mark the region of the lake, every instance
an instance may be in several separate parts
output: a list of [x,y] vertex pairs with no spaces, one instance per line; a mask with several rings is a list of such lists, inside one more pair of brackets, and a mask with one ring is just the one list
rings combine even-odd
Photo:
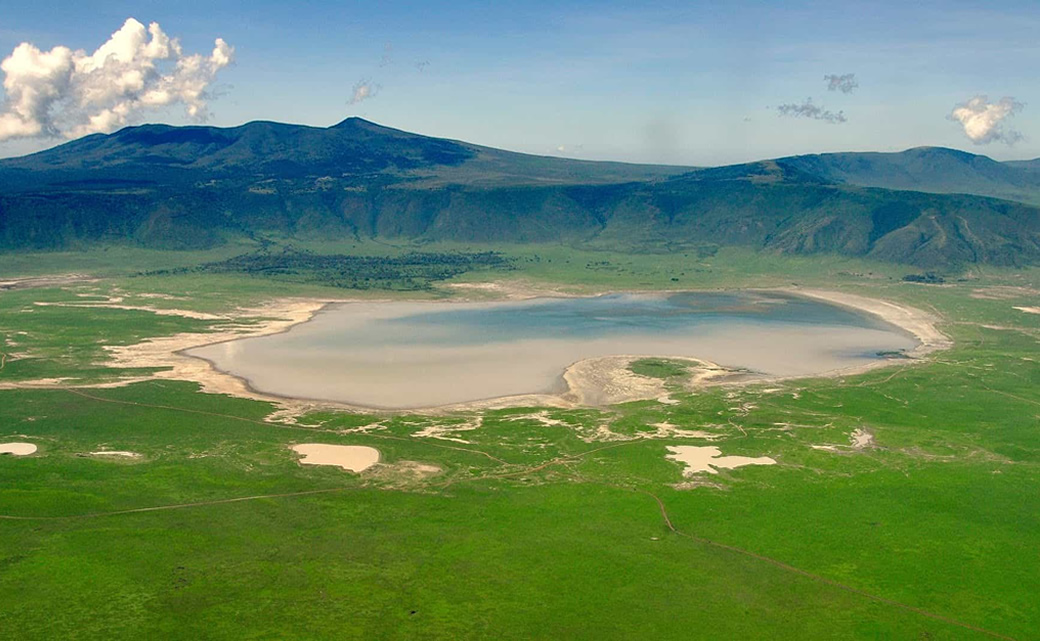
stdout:
[[877,353],[913,349],[918,343],[912,336],[872,315],[786,293],[743,292],[623,293],[584,298],[550,298],[488,303],[430,302],[362,302],[331,305],[310,320],[283,333],[219,343],[189,350],[188,354],[208,360],[219,369],[242,378],[260,392],[291,397],[334,401],[372,408],[399,409],[428,407],[524,394],[562,391],[564,369],[579,360],[612,355],[640,355],[694,357],[771,376],[806,376],[865,365],[881,358]]

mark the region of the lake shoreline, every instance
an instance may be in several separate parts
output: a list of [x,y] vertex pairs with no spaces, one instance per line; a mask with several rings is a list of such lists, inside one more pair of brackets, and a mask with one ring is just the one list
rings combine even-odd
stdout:
[[[260,307],[240,310],[230,316],[243,322],[258,318],[265,319],[222,329],[212,333],[186,333],[146,340],[133,345],[105,347],[111,358],[105,366],[167,368],[149,375],[83,387],[118,387],[149,380],[185,380],[198,383],[202,392],[274,403],[281,407],[280,415],[293,416],[318,409],[331,409],[380,414],[419,413],[440,414],[523,406],[538,406],[564,408],[596,406],[639,400],[668,399],[663,388],[635,380],[626,367],[635,359],[653,357],[690,361],[692,373],[688,391],[715,385],[746,385],[790,380],[848,376],[898,364],[910,365],[929,353],[950,347],[953,342],[935,327],[939,320],[934,314],[890,301],[834,291],[789,287],[734,290],[681,290],[694,293],[735,291],[792,294],[872,315],[914,337],[918,345],[907,353],[908,359],[883,359],[852,367],[808,375],[770,376],[731,369],[704,359],[663,355],[616,355],[583,359],[568,365],[560,376],[565,388],[553,393],[521,394],[431,406],[384,408],[323,399],[284,395],[258,390],[246,379],[222,370],[205,357],[189,354],[191,350],[242,339],[276,335],[310,322],[336,305],[363,302],[368,303],[389,301],[350,298],[334,299],[288,298],[273,300]],[[454,297],[446,302],[505,302],[542,297],[561,298],[584,298],[615,293],[636,293],[675,294],[679,291],[625,291],[572,295],[553,290],[499,288],[497,283],[481,284],[481,295],[475,299],[465,296]],[[61,382],[28,381],[0,387],[61,387]],[[615,392],[602,394],[608,387]]]

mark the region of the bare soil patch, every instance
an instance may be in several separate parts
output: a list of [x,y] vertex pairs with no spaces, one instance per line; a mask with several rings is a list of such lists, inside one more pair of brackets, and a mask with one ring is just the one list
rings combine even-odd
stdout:
[[718,468],[727,469],[733,469],[748,465],[773,465],[777,462],[769,457],[722,456],[721,450],[714,446],[669,446],[666,458],[684,464],[683,477],[690,477],[703,472],[714,474],[718,474]]
[[310,443],[293,445],[290,449],[302,456],[299,462],[304,465],[320,465],[335,466],[351,472],[359,473],[373,466],[380,461],[380,452],[374,448],[363,446],[352,446]]
[[6,454],[16,456],[27,456],[35,453],[38,449],[37,445],[31,443],[21,442],[11,442],[9,443],[0,443],[0,455]]

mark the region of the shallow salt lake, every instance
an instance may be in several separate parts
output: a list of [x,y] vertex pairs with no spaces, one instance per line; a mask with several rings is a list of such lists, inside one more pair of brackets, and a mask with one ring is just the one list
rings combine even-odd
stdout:
[[275,395],[336,401],[374,408],[400,409],[428,407],[514,395],[562,391],[564,369],[583,359],[615,355],[642,355],[692,357],[775,376],[805,376],[863,365],[878,359],[878,352],[912,349],[917,343],[913,337],[871,315],[784,293],[741,292],[719,293],[690,292],[666,294],[615,294],[586,298],[551,298],[489,303],[415,302],[348,303],[331,306],[309,321],[281,334],[230,341],[189,350],[188,354],[207,359],[220,369],[247,380],[254,389]]

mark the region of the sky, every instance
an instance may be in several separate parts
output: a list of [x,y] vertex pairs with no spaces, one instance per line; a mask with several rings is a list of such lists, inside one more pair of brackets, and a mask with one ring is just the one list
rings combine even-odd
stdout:
[[1003,160],[1040,157],[1040,1],[1026,0],[889,2],[868,0],[679,2],[547,1],[354,2],[280,1],[136,2],[79,0],[56,9],[43,3],[20,3],[0,9],[0,56],[4,86],[0,102],[0,157],[26,154],[83,135],[148,122],[232,126],[259,119],[328,127],[352,115],[400,129],[529,153],[591,159],[693,165],[717,165],[796,154],[835,151],[895,151],[926,145],[953,147]]

